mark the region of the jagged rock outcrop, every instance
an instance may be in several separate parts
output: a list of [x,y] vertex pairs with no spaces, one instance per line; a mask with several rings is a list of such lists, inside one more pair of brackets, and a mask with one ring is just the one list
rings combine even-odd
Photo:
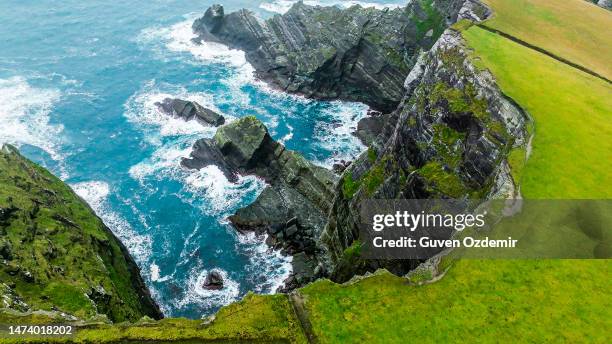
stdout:
[[200,123],[206,125],[219,126],[225,124],[225,118],[216,112],[202,106],[197,102],[178,99],[166,98],[161,102],[155,103],[161,111],[171,116],[180,118],[186,121],[189,121],[195,119]]
[[[200,168],[213,164],[218,166],[230,180],[235,180],[238,174],[249,174],[261,177],[269,184],[252,204],[238,211],[228,219],[239,230],[269,234],[269,244],[282,249],[289,254],[302,253],[311,258],[317,251],[316,239],[320,236],[334,197],[334,187],[338,179],[332,172],[309,162],[297,153],[289,150],[271,138],[264,124],[252,116],[247,116],[220,128],[212,139],[201,139],[195,145],[190,158],[183,161],[184,166],[190,168]],[[303,279],[314,274],[314,266],[309,266],[308,273],[304,271],[306,264],[298,264],[296,269],[303,272],[298,274]],[[306,258],[298,261],[303,262],[313,259]]]
[[16,148],[6,145],[0,150],[0,282],[0,308],[13,312],[33,312],[52,311],[65,314],[72,318],[86,320],[95,318],[113,322],[136,321],[145,316],[158,319],[163,316],[140,275],[140,270],[123,245],[84,202],[62,181],[20,155]]
[[465,0],[446,0],[442,1],[416,0],[410,2],[405,8],[380,10],[355,6],[345,9],[333,7],[308,6],[301,2],[296,3],[287,13],[262,21],[247,9],[227,14],[220,5],[211,6],[202,17],[194,22],[193,28],[201,40],[220,42],[232,48],[244,50],[248,61],[254,66],[257,76],[286,91],[320,99],[342,99],[362,102],[385,113],[395,110],[404,94],[403,81],[414,63],[419,52],[430,48],[445,29],[456,20]]
[[421,55],[406,80],[406,96],[394,114],[398,118],[393,133],[360,157],[344,174],[336,190],[337,195],[321,241],[327,252],[326,265],[332,268],[329,272],[333,280],[344,281],[356,274],[384,267],[397,274],[406,274],[420,262],[410,261],[364,261],[347,264],[346,251],[359,242],[358,226],[360,206],[365,199],[477,198],[514,197],[516,191],[505,160],[512,147],[524,146],[527,142],[526,115],[501,93],[490,73],[474,68],[460,33],[448,29],[430,51]]

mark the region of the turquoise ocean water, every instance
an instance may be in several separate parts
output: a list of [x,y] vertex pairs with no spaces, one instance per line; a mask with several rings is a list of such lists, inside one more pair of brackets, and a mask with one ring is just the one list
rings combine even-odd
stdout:
[[[274,137],[318,164],[330,166],[334,159],[349,159],[365,149],[350,133],[367,109],[363,104],[313,101],[275,91],[253,78],[251,66],[247,64],[242,53],[216,44],[193,45],[190,23],[214,1],[170,0],[128,1],[69,0],[59,1],[5,0],[0,2],[0,142],[16,144],[25,155],[48,168],[72,186],[126,245],[142,269],[143,276],[167,316],[202,317],[241,297],[250,290],[260,293],[272,293],[290,273],[290,259],[268,249],[261,238],[239,235],[226,223],[226,217],[255,199],[264,186],[262,181],[252,176],[242,176],[237,184],[229,183],[214,165],[199,171],[183,170],[179,164],[181,158],[189,154],[191,145],[199,138],[213,136],[214,129],[170,118],[158,112],[154,103],[166,97],[177,97],[195,100],[222,113],[230,120],[252,114],[266,123]],[[222,2],[228,12],[246,6],[263,17],[286,11],[294,1],[232,1]],[[218,269],[226,278],[226,289],[208,292],[200,287],[203,278],[210,269]],[[386,3],[394,6],[404,1],[305,1],[306,3],[345,6],[355,3],[381,7]]]

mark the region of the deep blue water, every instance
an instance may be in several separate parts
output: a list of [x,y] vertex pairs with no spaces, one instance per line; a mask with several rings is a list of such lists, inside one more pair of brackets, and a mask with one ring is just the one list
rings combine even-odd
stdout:
[[[191,0],[177,1],[168,0],[119,2],[74,0],[54,1],[3,0],[0,4],[0,143],[8,142],[18,145],[24,154],[47,167],[71,185],[94,209],[127,246],[142,269],[143,276],[167,316],[201,317],[242,296],[250,290],[261,293],[273,293],[290,271],[289,259],[268,249],[259,238],[238,235],[225,221],[226,216],[255,199],[265,184],[253,176],[243,176],[237,184],[230,184],[214,165],[200,171],[186,171],[179,166],[180,158],[188,155],[192,144],[199,138],[212,136],[215,130],[169,118],[157,112],[154,103],[168,96],[192,99],[221,112],[231,119],[253,114],[265,122],[274,137],[318,164],[327,165],[336,158],[350,158],[364,149],[349,132],[366,110],[362,104],[311,101],[273,91],[252,77],[252,69],[245,61],[242,53],[211,44],[196,47],[191,42],[190,22],[214,1]],[[232,1],[223,1],[227,11],[247,6],[263,17],[285,10],[293,1]],[[227,287],[220,291],[206,291],[199,287],[203,277],[209,269],[218,269],[227,277]],[[399,3],[403,1],[376,1],[380,3]]]

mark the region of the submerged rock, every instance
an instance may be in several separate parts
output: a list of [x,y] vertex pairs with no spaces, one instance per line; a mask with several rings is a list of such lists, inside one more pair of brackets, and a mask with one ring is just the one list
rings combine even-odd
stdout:
[[225,124],[225,118],[221,115],[212,110],[209,109],[202,106],[196,102],[177,99],[166,98],[161,102],[156,103],[159,109],[165,113],[172,116],[184,119],[186,121],[194,119],[201,123],[206,125],[219,126]]
[[198,40],[219,42],[227,45],[231,48],[244,50],[247,59],[256,70],[257,76],[286,91],[320,99],[341,99],[363,102],[380,111],[392,112],[404,95],[403,82],[420,51],[429,49],[448,25],[455,21],[464,0],[431,1],[412,1],[404,8],[380,10],[355,6],[345,9],[334,7],[309,6],[300,1],[293,5],[287,13],[263,21],[256,18],[252,12],[243,9],[226,15],[221,5],[214,5],[205,12],[204,16],[194,22],[193,29],[199,36]]
[[209,271],[202,285],[203,289],[214,290],[219,290],[223,288],[224,287],[224,283],[223,276],[219,272],[215,270],[210,270],[212,271]]

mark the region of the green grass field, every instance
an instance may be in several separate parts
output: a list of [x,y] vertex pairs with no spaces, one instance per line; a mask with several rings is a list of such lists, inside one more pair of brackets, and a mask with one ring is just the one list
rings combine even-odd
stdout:
[[328,281],[320,281],[303,289],[302,293],[306,296],[310,320],[321,343],[448,343],[453,342],[476,343],[515,343],[532,342],[571,343],[586,342],[605,343],[607,338],[604,329],[610,325],[610,309],[612,301],[608,278],[612,272],[612,264],[608,261],[551,260],[547,261],[516,261],[512,260],[484,261],[463,260],[456,262],[445,277],[436,283],[420,286],[408,285],[406,280],[386,273],[371,277],[353,285],[341,286]]
[[475,26],[463,33],[479,60],[480,65],[492,71],[503,91],[530,113],[535,122],[535,133],[530,157],[520,176],[523,195],[528,198],[606,199],[612,197],[612,188],[604,186],[612,185],[612,170],[610,166],[612,157],[612,85],[518,44]]
[[[189,320],[181,318],[166,319],[159,321],[143,320],[133,324],[128,323],[114,324],[87,324],[78,326],[73,337],[62,337],[48,338],[43,340],[34,338],[28,340],[18,339],[0,338],[0,343],[14,344],[29,343],[174,343],[182,344],[191,343],[235,343],[239,342],[258,343],[293,343],[298,344],[307,343],[286,295],[281,294],[266,296],[249,294],[242,301],[234,303],[221,309],[215,316],[215,322],[206,325],[203,320]],[[0,312],[0,324],[36,324],[41,325],[57,321],[41,315],[31,315],[23,318],[7,316]]]
[[493,18],[485,22],[486,26],[502,31],[589,69],[607,78],[612,80],[612,44],[610,44],[610,29],[612,25],[612,13],[584,0],[483,0],[494,12]]

